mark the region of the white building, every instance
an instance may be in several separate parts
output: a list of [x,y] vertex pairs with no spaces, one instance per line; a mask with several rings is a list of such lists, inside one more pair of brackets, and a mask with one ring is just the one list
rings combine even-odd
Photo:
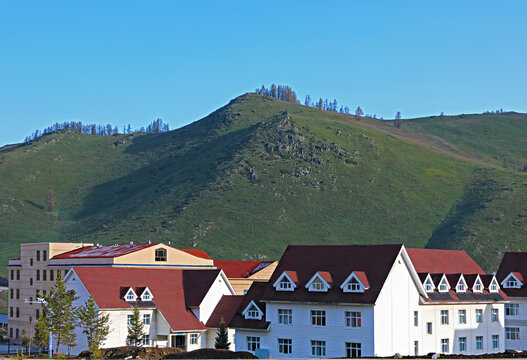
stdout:
[[509,252],[505,253],[496,276],[503,290],[510,297],[510,303],[505,305],[505,331],[506,335],[505,346],[507,350],[527,350],[527,256],[527,252]]
[[[340,246],[288,246],[268,284],[254,283],[244,298],[227,296],[222,299],[209,321],[223,317],[231,328],[236,329],[236,350],[245,350],[273,358],[352,357],[404,355],[422,355],[430,352],[473,354],[504,351],[503,305],[508,299],[493,276],[488,276],[462,251],[450,251],[407,249],[402,245],[344,245]],[[419,263],[418,272],[413,262]]]
[[[167,346],[184,348],[189,351],[210,346],[216,335],[216,331],[209,331],[205,325],[222,296],[236,294],[222,270],[193,270],[108,267],[73,267],[64,279],[68,289],[74,289],[79,297],[73,306],[79,306],[85,303],[89,296],[93,297],[99,309],[110,316],[110,333],[103,347],[114,347],[126,345],[128,326],[133,310],[134,305],[138,305],[145,327],[146,345],[163,347]],[[86,337],[80,328],[76,328],[78,345],[71,354],[77,354],[88,348]]]

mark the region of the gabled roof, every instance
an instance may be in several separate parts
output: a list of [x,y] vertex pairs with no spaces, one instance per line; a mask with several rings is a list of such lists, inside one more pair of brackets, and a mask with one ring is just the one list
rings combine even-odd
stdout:
[[[247,293],[239,298],[235,299],[230,297],[227,300],[225,295],[213,312],[207,323],[207,327],[217,327],[219,324],[219,320],[223,316],[227,326],[232,328],[262,330],[268,329],[270,323],[265,321],[266,304],[264,302],[260,302],[264,290],[267,284],[263,282],[253,282]],[[261,320],[251,319],[245,319],[242,313],[252,301],[253,301],[264,314]],[[229,317],[230,313],[233,315]]]
[[506,252],[503,258],[497,273],[496,277],[499,283],[501,283],[512,273],[522,282],[522,286],[519,288],[502,288],[504,292],[506,292],[508,296],[513,297],[527,297],[527,287],[525,283],[524,279],[527,279],[527,252]]
[[152,302],[147,302],[158,308],[173,330],[191,330],[204,329],[205,325],[198,320],[189,308],[200,304],[212,284],[219,274],[221,270],[195,270],[161,269],[127,268],[113,267],[72,267],[73,270],[101,309],[116,309],[129,308],[133,305],[122,299],[123,289],[138,289],[146,287],[156,296]]
[[159,243],[147,243],[145,244],[121,245],[91,246],[87,246],[63,253],[56,255],[51,259],[62,259],[85,258],[113,258],[121,256],[135,252],[153,246],[159,245]]
[[212,258],[204,251],[200,249],[177,249],[179,250],[194,256],[204,259],[208,260],[212,260]]
[[463,250],[446,250],[432,249],[406,248],[407,251],[416,271],[419,273],[461,274],[485,274],[484,270]]
[[214,265],[218,268],[223,270],[226,275],[229,279],[238,278],[246,278],[252,275],[256,269],[260,270],[273,263],[272,262],[254,261],[228,260],[214,260]]
[[[267,301],[353,303],[359,303],[374,304],[395,261],[403,246],[399,245],[316,245],[312,246],[298,245],[288,246],[264,291],[262,300]],[[370,288],[362,293],[346,293],[339,287],[348,277],[352,269],[359,269],[366,274]],[[334,286],[326,292],[310,292],[305,286],[316,272],[322,271],[330,271]],[[285,272],[291,277],[296,275],[296,282],[300,285],[293,291],[276,291],[272,284]]]

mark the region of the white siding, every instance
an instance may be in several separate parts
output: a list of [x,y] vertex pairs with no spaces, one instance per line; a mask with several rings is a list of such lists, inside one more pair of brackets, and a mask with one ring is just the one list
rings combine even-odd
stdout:
[[519,304],[519,314],[516,316],[505,316],[505,327],[519,328],[520,334],[520,340],[505,340],[505,348],[509,350],[527,350],[527,299],[523,298],[511,298],[510,301],[511,304]]
[[231,291],[231,287],[227,284],[228,280],[223,276],[223,273],[220,273],[213,283],[205,296],[202,301],[199,307],[197,314],[199,314],[199,320],[205,324],[216,307],[223,295],[235,295],[235,291]]

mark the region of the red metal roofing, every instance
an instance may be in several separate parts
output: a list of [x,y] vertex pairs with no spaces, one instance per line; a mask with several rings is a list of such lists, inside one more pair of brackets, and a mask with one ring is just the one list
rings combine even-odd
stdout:
[[136,251],[142,250],[149,247],[159,245],[159,243],[153,243],[147,244],[121,245],[90,246],[87,246],[60,254],[53,257],[52,259],[61,259],[84,258],[112,258],[121,256],[132,253]]
[[527,252],[506,252],[499,267],[499,269],[496,275],[497,279],[500,284],[511,274],[509,273],[514,273],[516,277],[521,276],[520,281],[522,281],[522,286],[519,288],[503,288],[507,295],[511,297],[527,297],[527,284],[522,280],[527,278]]
[[368,288],[370,287],[366,274],[362,271],[354,271],[354,272],[357,277],[362,283],[366,288]]
[[[374,304],[380,292],[397,256],[403,247],[399,245],[317,245],[313,246],[293,245],[287,248],[264,291],[262,300],[290,301],[295,302],[324,302],[359,303]],[[367,277],[370,288],[362,293],[344,293],[339,287],[348,277],[354,269],[359,269],[364,272]],[[326,292],[311,292],[303,286],[309,281],[315,272],[322,271],[330,271],[335,285]],[[296,272],[299,285],[294,291],[276,291],[273,285],[285,270]]]
[[224,319],[226,326],[229,327],[231,321],[234,316],[238,310],[242,301],[243,301],[244,295],[224,295],[217,305],[213,312],[209,318],[206,325],[208,327],[219,327],[222,318]]
[[153,301],[173,330],[186,330],[205,329],[204,324],[200,322],[188,308],[200,303],[221,270],[187,270],[165,269],[124,268],[116,267],[73,267],[73,269],[101,309],[115,309],[132,307],[122,299],[122,289],[148,287],[154,297]]
[[296,271],[286,270],[285,271],[285,272],[294,283],[298,284],[298,275]]
[[212,259],[204,250],[198,249],[179,249],[179,250],[192,255],[203,259],[212,260]]
[[519,272],[512,272],[513,275],[521,282],[522,282],[522,284],[524,283],[524,279],[522,274]]
[[463,274],[485,274],[484,270],[463,250],[447,250],[431,249],[407,248],[407,251],[414,266],[414,267],[418,273],[422,273]]
[[327,283],[331,285],[333,282],[333,280],[331,274],[327,271],[318,271],[318,273]]
[[251,275],[252,271],[264,262],[260,261],[249,261],[227,260],[214,260],[214,265],[218,268],[222,269],[228,278],[246,278]]

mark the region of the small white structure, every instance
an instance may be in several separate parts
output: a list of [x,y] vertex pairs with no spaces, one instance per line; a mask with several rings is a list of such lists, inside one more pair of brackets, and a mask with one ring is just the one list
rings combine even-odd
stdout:
[[[129,325],[135,304],[139,307],[146,335],[145,346],[179,347],[190,351],[208,346],[217,333],[208,331],[205,324],[223,295],[231,295],[236,294],[222,270],[194,270],[99,267],[73,267],[68,273],[64,280],[68,289],[74,289],[79,297],[74,306],[80,306],[92,295],[99,309],[110,316],[110,333],[103,347],[125,346]],[[71,354],[77,354],[88,348],[86,337],[80,328],[76,328],[78,345]]]
[[510,297],[510,303],[505,304],[505,346],[507,350],[527,350],[527,256],[527,252],[508,252],[505,253],[496,276],[503,290]]
[[254,283],[244,298],[227,296],[221,300],[209,321],[223,317],[230,327],[236,329],[235,344],[238,351],[244,350],[273,358],[360,357],[403,355],[422,355],[431,352],[473,354],[504,351],[504,333],[503,318],[504,304],[508,299],[493,276],[487,274],[463,251],[407,249],[402,245],[344,245],[340,246],[288,246],[269,283]]

